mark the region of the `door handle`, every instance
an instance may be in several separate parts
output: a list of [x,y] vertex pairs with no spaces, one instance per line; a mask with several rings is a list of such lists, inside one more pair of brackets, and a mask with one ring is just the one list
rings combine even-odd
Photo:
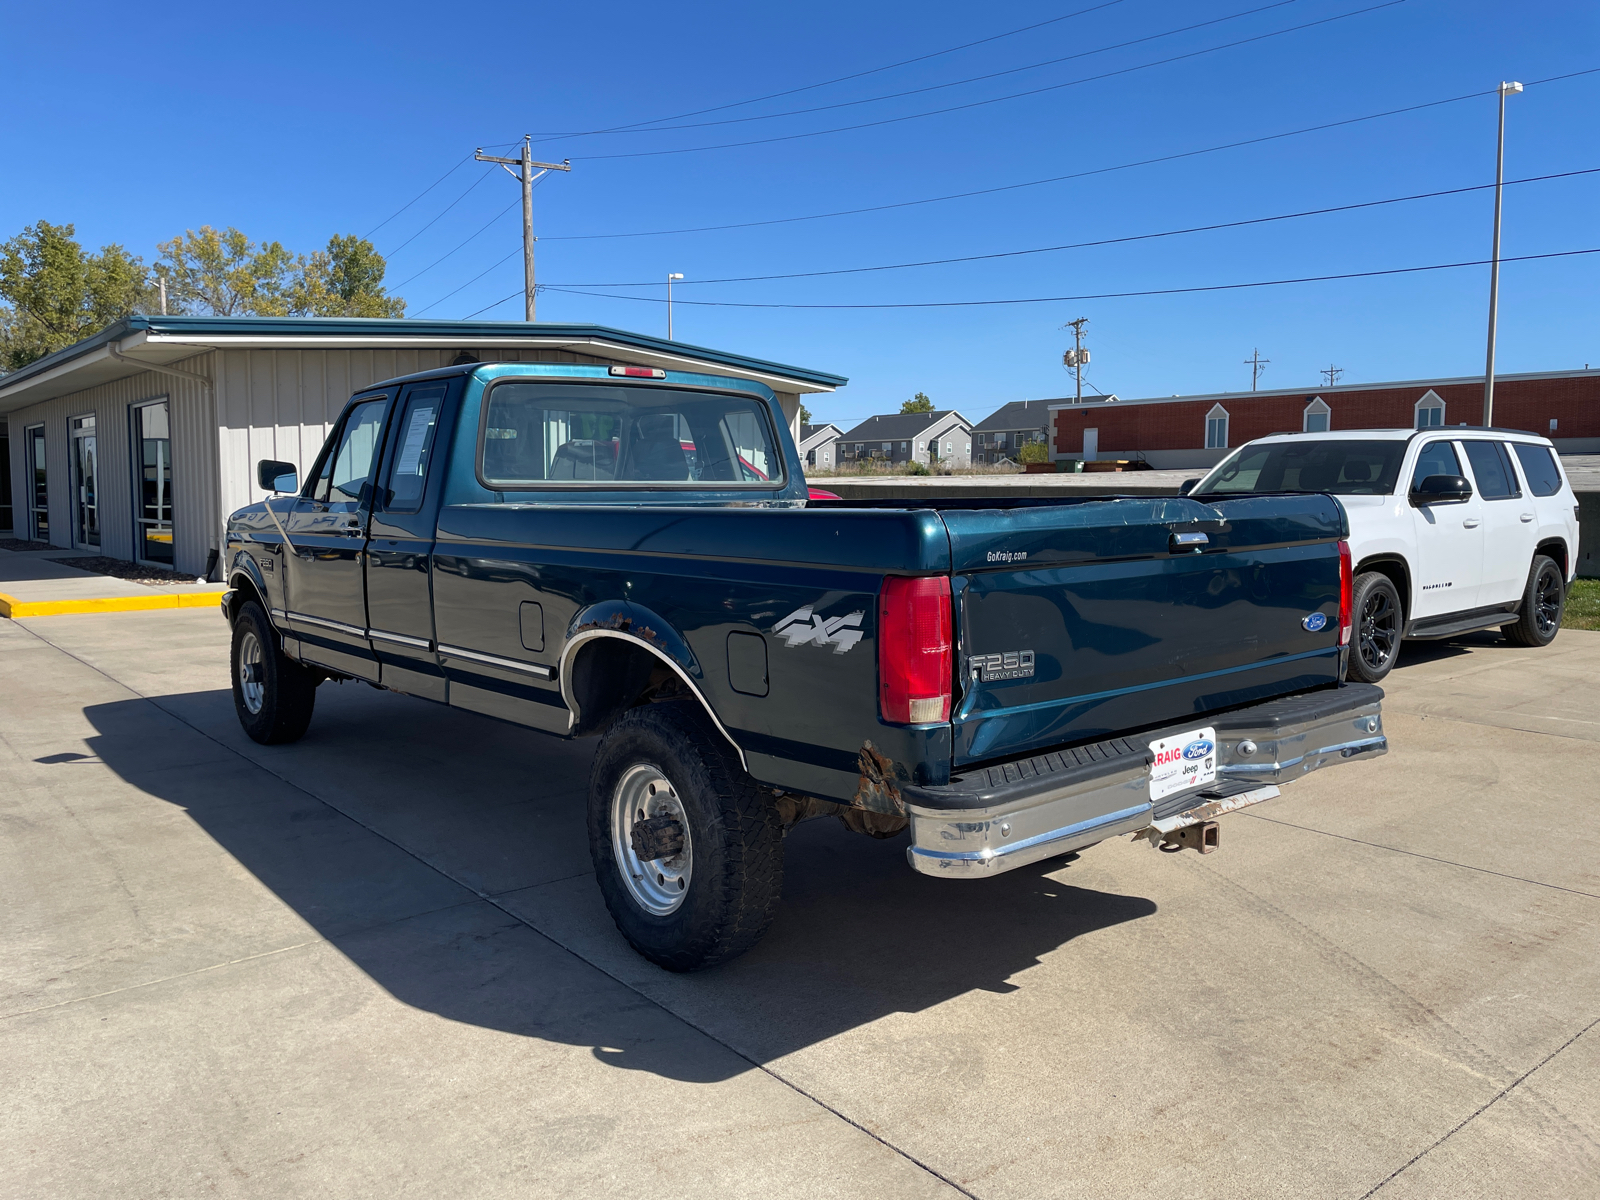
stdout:
[[1476,518],[1468,518],[1463,520],[1464,527],[1469,528],[1475,528],[1479,526],[1480,520]]
[[1535,518],[1535,514],[1525,513],[1520,515],[1520,521],[1524,523],[1531,523]]
[[345,526],[342,532],[346,537],[359,537],[363,536],[363,531],[359,523],[352,523]]

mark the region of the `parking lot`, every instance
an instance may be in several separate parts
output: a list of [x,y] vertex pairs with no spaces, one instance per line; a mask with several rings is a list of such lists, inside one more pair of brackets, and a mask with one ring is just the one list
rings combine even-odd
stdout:
[[292,747],[259,747],[241,734],[227,687],[227,627],[212,609],[0,621],[0,898],[4,898],[0,1194],[8,1196],[976,1196],[1579,1197],[1600,1187],[1600,880],[1593,847],[1600,712],[1600,633],[1566,630],[1548,651],[1515,650],[1491,635],[1417,646],[1387,683],[1388,757],[1301,780],[1272,802],[1224,820],[1220,853],[1167,855],[1124,841],[975,884],[920,877],[905,867],[903,838],[877,842],[815,820],[788,838],[786,905],[766,941],[734,964],[691,976],[670,976],[633,955],[615,931],[592,882],[582,812],[591,742],[571,743],[358,685],[324,685],[309,736]]

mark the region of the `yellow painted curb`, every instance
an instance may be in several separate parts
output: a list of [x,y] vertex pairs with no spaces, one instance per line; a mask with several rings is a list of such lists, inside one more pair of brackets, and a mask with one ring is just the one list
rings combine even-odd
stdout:
[[218,605],[224,591],[215,591],[184,593],[160,593],[142,596],[35,601],[21,601],[0,592],[0,617],[18,618],[59,615],[138,611]]

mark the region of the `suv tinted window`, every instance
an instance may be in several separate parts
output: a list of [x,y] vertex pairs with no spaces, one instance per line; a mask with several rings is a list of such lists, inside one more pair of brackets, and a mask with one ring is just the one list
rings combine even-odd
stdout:
[[1554,495],[1561,490],[1562,480],[1554,455],[1548,447],[1533,444],[1513,443],[1514,449],[1530,489],[1535,496],[1546,497]]
[[1192,494],[1217,495],[1275,492],[1320,492],[1338,495],[1383,495],[1393,491],[1407,443],[1399,440],[1341,440],[1305,440],[1259,444],[1242,448]]
[[1503,444],[1491,441],[1470,440],[1463,443],[1476,482],[1479,495],[1486,500],[1500,500],[1520,495],[1520,491],[1515,485]]
[[1445,441],[1433,441],[1424,445],[1419,455],[1412,479],[1412,490],[1416,489],[1424,479],[1436,475],[1459,476],[1463,474],[1459,461],[1452,443]]

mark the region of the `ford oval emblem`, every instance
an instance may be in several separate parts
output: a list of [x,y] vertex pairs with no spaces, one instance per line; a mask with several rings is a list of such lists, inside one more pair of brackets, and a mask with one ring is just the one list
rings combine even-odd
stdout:
[[1208,756],[1213,753],[1214,743],[1208,739],[1198,739],[1184,746],[1183,758],[1187,760],[1197,760]]
[[1320,612],[1313,612],[1302,619],[1302,625],[1307,631],[1314,632],[1321,631],[1327,624],[1326,615]]

